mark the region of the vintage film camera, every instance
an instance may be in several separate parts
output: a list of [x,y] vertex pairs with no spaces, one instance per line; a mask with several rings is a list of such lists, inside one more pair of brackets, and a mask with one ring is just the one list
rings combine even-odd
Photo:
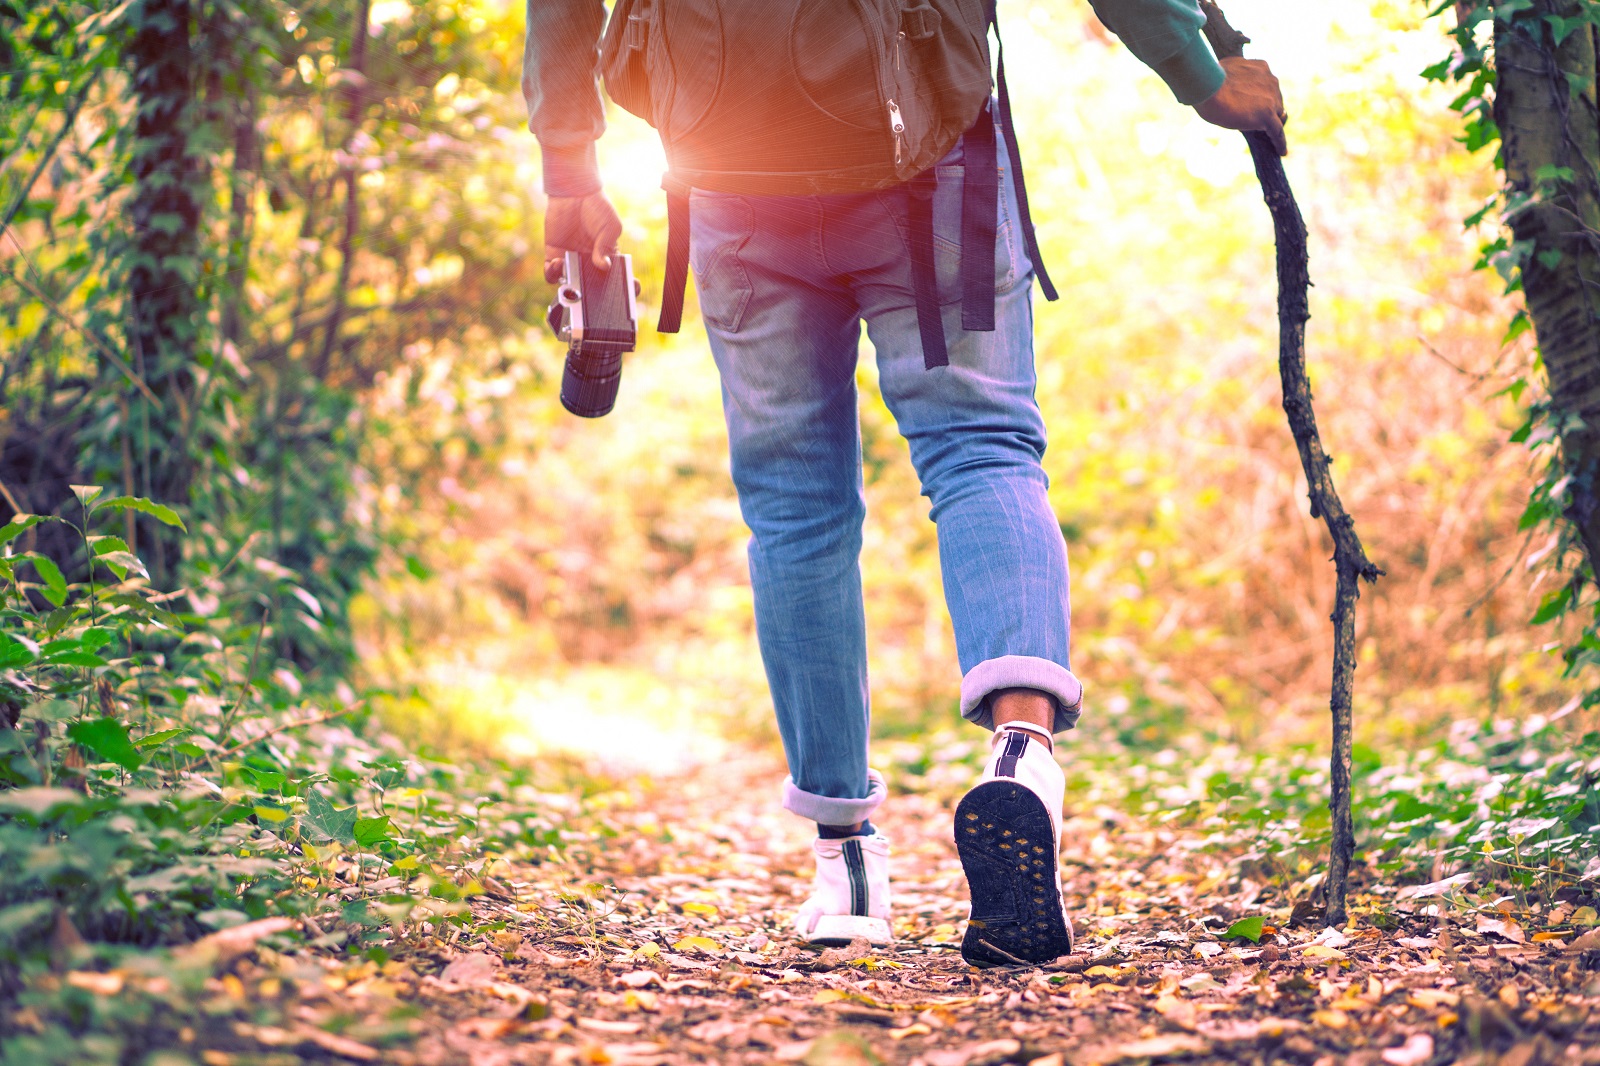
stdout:
[[578,417],[599,418],[612,410],[619,390],[622,356],[635,347],[637,330],[636,286],[632,274],[630,254],[612,254],[610,271],[598,269],[588,253],[569,251],[564,256],[563,272],[546,318],[551,330],[569,344],[560,395],[563,406]]

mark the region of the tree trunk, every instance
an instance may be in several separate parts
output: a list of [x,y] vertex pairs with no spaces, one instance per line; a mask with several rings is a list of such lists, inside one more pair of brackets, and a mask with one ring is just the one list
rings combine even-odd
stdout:
[[[200,281],[206,166],[190,140],[195,132],[195,57],[190,46],[194,11],[192,0],[144,0],[128,53],[137,108],[131,167],[133,183],[126,212],[133,232],[127,253],[128,333],[145,378],[163,405],[157,434],[170,446],[154,448],[155,460],[145,491],[160,502],[180,507],[188,501],[191,464],[185,449],[170,445],[185,438],[196,378],[194,352],[201,321]],[[170,579],[179,563],[179,547],[165,527],[152,525],[145,556],[157,581]]]
[[[1501,133],[1508,200],[1506,215],[1518,247],[1527,249],[1520,263],[1525,302],[1547,371],[1569,485],[1568,516],[1577,529],[1592,567],[1600,568],[1600,304],[1600,115],[1596,106],[1596,46],[1593,28],[1580,20],[1590,6],[1585,0],[1536,0],[1531,8],[1496,17],[1494,28],[1496,80],[1494,117]],[[1571,20],[1575,29],[1558,43],[1548,17]]]
[[343,181],[345,186],[344,225],[340,244],[341,258],[333,299],[333,307],[324,336],[324,342],[316,369],[317,378],[325,382],[332,367],[332,358],[339,343],[353,264],[354,247],[359,226],[359,175],[354,156],[356,134],[360,131],[365,101],[365,59],[370,17],[369,0],[359,0],[351,32],[350,54],[346,68],[347,131],[344,149]]

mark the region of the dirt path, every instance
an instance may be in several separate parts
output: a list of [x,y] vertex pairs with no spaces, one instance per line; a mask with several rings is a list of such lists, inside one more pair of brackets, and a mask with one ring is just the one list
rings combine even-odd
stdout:
[[[807,827],[775,807],[777,765],[753,754],[635,793],[599,797],[601,835],[567,850],[566,861],[519,868],[473,908],[489,928],[426,940],[382,966],[288,956],[243,961],[221,984],[244,999],[279,996],[290,1027],[234,1025],[234,1047],[209,1053],[208,1064],[338,1058],[401,1063],[666,1064],[708,1062],[895,1063],[954,1066],[1165,1061],[1430,1064],[1462,1061],[1511,1066],[1600,1061],[1600,953],[1568,934],[1533,936],[1567,914],[1428,917],[1425,899],[1405,904],[1357,895],[1355,928],[1337,932],[1290,924],[1294,901],[1249,879],[1237,880],[1192,837],[1137,827],[1115,813],[1077,811],[1064,828],[1064,875],[1082,953],[1042,968],[976,971],[957,952],[966,894],[949,834],[949,797],[895,796],[876,820],[895,845],[895,947],[883,950],[802,950],[787,935],[788,920],[810,886]],[[1261,945],[1221,935],[1235,920],[1263,916]]]

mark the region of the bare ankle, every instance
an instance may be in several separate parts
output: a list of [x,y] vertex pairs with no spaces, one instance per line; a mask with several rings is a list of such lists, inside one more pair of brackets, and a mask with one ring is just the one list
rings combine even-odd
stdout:
[[1056,705],[1054,698],[1038,690],[1023,688],[997,690],[989,696],[994,728],[998,731],[1008,725],[1015,724],[1034,727],[1023,731],[1053,751],[1053,741],[1051,737]]

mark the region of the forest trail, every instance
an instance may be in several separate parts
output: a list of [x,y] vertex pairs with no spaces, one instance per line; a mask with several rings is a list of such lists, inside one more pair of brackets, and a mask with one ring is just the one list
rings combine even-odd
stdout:
[[[1050,1066],[1171,1061],[1419,1066],[1460,1061],[1508,1066],[1600,1061],[1600,988],[1588,939],[1534,934],[1547,923],[1528,918],[1440,920],[1389,905],[1375,926],[1372,895],[1354,896],[1355,928],[1337,932],[1291,922],[1297,907],[1279,891],[1234,874],[1194,836],[1138,826],[1117,812],[1071,810],[1063,831],[1063,876],[1082,952],[1049,965],[980,971],[963,964],[958,949],[967,896],[949,832],[953,796],[894,795],[875,820],[895,844],[895,946],[880,950],[802,949],[787,932],[793,909],[810,889],[807,827],[776,807],[780,766],[767,754],[736,754],[687,775],[593,797],[597,832],[546,864],[515,867],[474,902],[478,931],[427,939],[383,964],[273,955],[241,962],[220,984],[243,998],[281,996],[285,1026],[233,1025],[232,1052],[207,1052],[206,1063],[258,1062],[262,1044],[278,1046],[273,1062],[336,1059],[403,1063],[672,1064],[705,1062],[967,1066],[1008,1062]],[[1223,935],[1236,920],[1263,917],[1261,944]]]

